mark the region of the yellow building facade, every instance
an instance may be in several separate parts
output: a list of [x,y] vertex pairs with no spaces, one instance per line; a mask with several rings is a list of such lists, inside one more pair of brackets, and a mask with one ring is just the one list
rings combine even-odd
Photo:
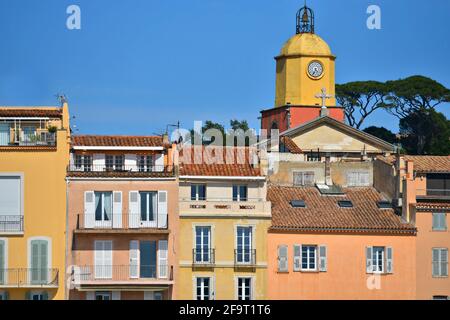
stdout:
[[179,205],[180,227],[179,231],[180,251],[178,255],[179,267],[179,276],[175,283],[177,287],[178,299],[195,300],[266,300],[267,276],[267,232],[271,222],[271,209],[270,202],[266,201],[266,178],[260,174],[259,168],[254,168],[248,161],[244,164],[206,164],[212,162],[205,158],[203,164],[187,164],[185,159],[180,161],[179,192]]
[[65,265],[66,243],[66,184],[65,179],[69,156],[70,135],[68,106],[65,102],[62,107],[0,107],[0,298],[14,300],[57,300],[65,298]]

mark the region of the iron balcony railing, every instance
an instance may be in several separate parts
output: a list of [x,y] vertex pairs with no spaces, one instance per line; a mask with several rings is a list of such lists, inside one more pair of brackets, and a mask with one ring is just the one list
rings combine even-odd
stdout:
[[215,263],[215,249],[208,249],[194,248],[193,251],[193,264],[199,266],[207,266],[214,265]]
[[58,278],[59,272],[57,268],[53,268],[49,269],[45,268],[12,268],[10,269],[0,269],[0,287],[20,287],[24,288],[31,287],[58,287]]
[[16,139],[16,143],[17,143],[21,146],[55,146],[56,144],[56,133],[52,132],[28,133],[24,132]]
[[22,215],[0,215],[0,234],[3,233],[14,233],[23,232],[24,230],[24,216]]
[[443,199],[450,199],[450,189],[417,189],[416,191],[416,195],[418,199],[436,198],[438,199],[442,198]]
[[132,264],[130,265],[87,265],[74,267],[72,273],[72,281],[76,284],[78,281],[81,285],[85,282],[99,282],[132,281],[143,281],[166,280],[173,280],[173,268],[166,264],[150,265],[144,265]]
[[249,249],[243,248],[241,249],[235,249],[234,254],[234,260],[235,266],[255,266],[256,264],[256,249]]
[[174,174],[174,167],[172,166],[157,165],[151,166],[140,166],[135,164],[131,165],[119,164],[103,164],[79,163],[75,161],[71,161],[67,169],[68,173],[73,174],[92,176],[118,175],[129,176],[170,176]]
[[114,213],[85,213],[83,214],[77,214],[77,230],[99,229],[103,229],[107,230],[112,229],[168,229],[168,214],[140,214],[124,213],[120,214]]

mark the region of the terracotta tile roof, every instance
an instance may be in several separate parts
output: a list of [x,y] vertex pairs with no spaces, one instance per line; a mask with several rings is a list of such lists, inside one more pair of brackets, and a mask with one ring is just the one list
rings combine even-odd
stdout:
[[299,154],[303,153],[301,149],[298,146],[290,137],[286,136],[282,136],[280,139],[281,143],[284,144],[285,148],[291,153],[295,154]]
[[448,202],[417,202],[415,206],[417,210],[430,211],[442,210],[446,211],[450,211],[450,201],[446,201]]
[[[433,173],[450,172],[450,156],[420,156],[407,155],[403,156],[404,160],[410,161],[414,161],[414,171],[421,173]],[[396,163],[396,156],[392,155],[393,156],[379,156],[378,159],[388,164],[393,165]]]
[[[274,186],[273,185],[268,187],[268,201],[272,201],[272,225],[271,230],[286,230],[299,231],[303,230],[332,231],[352,231],[408,233],[415,233],[415,228],[410,224],[406,224],[402,223],[401,218],[394,213],[393,209],[379,209],[376,202],[382,200],[382,196],[373,188],[369,187],[363,188],[344,188],[345,195],[339,196],[322,196],[316,188],[312,187],[304,187],[306,188]],[[293,208],[290,203],[291,200],[304,200],[306,204],[306,208]],[[353,204],[353,208],[340,208],[337,203],[340,200],[351,200]]]
[[97,146],[120,147],[158,147],[163,146],[163,141],[162,137],[158,136],[111,136],[89,135],[80,135],[76,136],[72,136],[72,146]]
[[181,148],[179,155],[180,165],[180,175],[207,176],[261,176],[260,168],[255,168],[250,160],[251,148],[239,147],[192,147],[190,146]]
[[62,118],[62,108],[52,107],[54,108],[27,108],[23,107],[19,108],[7,107],[0,107],[0,117],[34,117],[57,118]]
[[89,177],[98,178],[106,178],[110,177],[119,178],[161,178],[174,177],[173,167],[168,167],[162,172],[137,172],[115,171],[93,171],[89,172],[79,171],[68,171],[66,176],[73,178],[85,178]]

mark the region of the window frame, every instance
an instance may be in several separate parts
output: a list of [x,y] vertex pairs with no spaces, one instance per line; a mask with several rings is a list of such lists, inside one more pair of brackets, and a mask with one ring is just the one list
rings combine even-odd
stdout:
[[[432,212],[432,231],[447,231],[447,213],[445,212]],[[442,227],[440,224],[440,220],[442,216],[443,217],[443,221],[444,223]],[[434,223],[436,218],[437,222],[438,220],[438,226],[436,227]]]
[[[198,301],[202,301],[213,300],[213,296],[212,293],[213,289],[212,286],[213,282],[213,278],[208,276],[196,276],[194,279],[194,292],[195,300]],[[204,280],[208,279],[206,280],[208,280],[208,286],[207,284],[208,292],[207,299],[205,299],[206,296],[204,291],[206,286],[204,284]],[[203,280],[201,281],[200,286],[201,290],[200,295],[199,294],[198,289],[199,291],[199,280]],[[199,299],[199,295],[201,297],[201,299]]]
[[[206,201],[207,199],[207,185],[205,184],[198,183],[195,183],[191,184],[191,201]],[[203,186],[204,195],[202,198],[201,195],[200,191]],[[193,191],[195,192],[195,196],[194,197]]]
[[[233,202],[247,202],[248,200],[248,185],[246,184],[233,184],[232,187],[232,198]],[[245,190],[245,197],[242,196],[242,190],[244,190],[240,188],[244,188]],[[236,196],[235,193],[235,189],[236,191]]]
[[[254,282],[254,278],[250,276],[237,276],[236,279],[235,287],[236,291],[236,300],[241,301],[250,301],[254,299],[253,294]],[[241,297],[242,291],[246,289],[247,285],[244,283],[239,283],[242,281],[248,281],[248,291],[249,289],[248,298],[247,300],[247,296],[244,291],[244,298],[242,299]],[[241,286],[244,285],[244,287]]]
[[[211,262],[212,233],[212,228],[211,226],[201,225],[197,225],[195,226],[194,227],[194,236],[195,242],[194,240],[195,252],[195,263],[207,263]],[[197,231],[201,229],[202,231],[200,237],[201,238],[200,249],[200,255],[201,259],[197,259],[197,254],[198,256],[197,249],[198,245],[197,238]],[[207,242],[206,246],[207,248],[205,249],[205,245],[203,242],[205,234],[204,234],[203,230],[208,230],[207,237]],[[205,255],[205,250],[206,250],[207,259],[206,260],[204,259]]]
[[[248,264],[252,263],[253,256],[254,239],[253,239],[255,232],[255,227],[251,225],[236,225],[235,232],[235,240],[236,258],[236,262],[240,264]],[[249,242],[247,252],[246,251],[245,239],[246,237],[244,233],[242,234],[241,239],[241,243],[239,241],[239,231],[244,229],[249,229],[250,231],[248,236]],[[241,245],[242,250],[239,249],[239,245]],[[242,259],[238,259],[240,255]],[[247,262],[246,256],[248,256],[248,260]]]
[[[448,252],[448,248],[440,247],[433,247],[432,250],[432,277],[435,278],[448,278],[448,259],[449,261]],[[446,262],[442,261],[442,251],[446,251],[447,260]],[[438,265],[438,275],[434,274],[434,264],[437,263]],[[438,259],[436,262],[434,259],[434,251],[437,250],[438,254]],[[445,263],[445,267],[446,275],[443,275],[442,264]]]
[[[318,270],[318,246],[316,245],[306,244],[308,245],[301,245],[300,248],[300,271],[305,272],[317,272]],[[310,262],[311,257],[309,253],[311,248],[314,248],[314,268],[310,268],[311,260]],[[303,259],[304,259],[303,255],[305,247],[307,249],[306,254],[307,252],[306,260],[306,264],[307,266],[306,269],[303,265]]]
[[[112,292],[110,291],[95,291],[94,298],[97,301],[112,301]],[[105,300],[106,299],[97,299],[98,296],[105,297],[105,296],[109,296],[109,299]]]
[[[372,255],[371,259],[372,263],[372,273],[377,274],[384,274],[386,270],[386,265],[385,267],[386,261],[386,247],[382,246],[373,246],[372,249]],[[381,272],[380,270],[376,270],[375,267],[378,269],[380,261],[381,261],[381,268]],[[381,260],[380,259],[379,255],[375,254],[380,252],[381,250]]]

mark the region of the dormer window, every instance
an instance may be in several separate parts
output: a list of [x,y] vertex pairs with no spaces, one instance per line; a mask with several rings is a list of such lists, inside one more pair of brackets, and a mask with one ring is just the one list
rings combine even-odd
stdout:
[[75,169],[78,171],[83,171],[88,172],[92,170],[92,156],[90,155],[84,155],[76,154],[75,157]]
[[340,208],[353,208],[353,204],[352,201],[348,200],[340,200],[342,201],[338,201],[338,204]]
[[138,168],[140,172],[147,172],[152,171],[155,165],[155,157],[151,155],[139,155],[137,159],[138,159]]
[[105,158],[105,166],[107,171],[111,171],[113,170],[120,171],[124,170],[124,155],[106,155]]

